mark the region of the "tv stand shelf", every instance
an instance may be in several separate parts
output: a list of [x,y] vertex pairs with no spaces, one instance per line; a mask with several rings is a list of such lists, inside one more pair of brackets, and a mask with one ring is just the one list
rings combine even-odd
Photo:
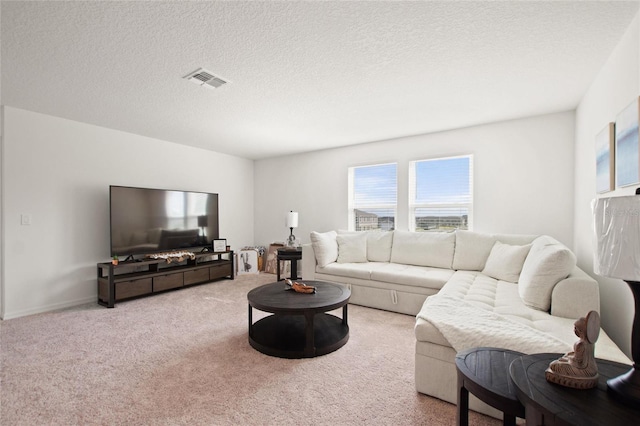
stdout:
[[115,307],[115,302],[178,288],[205,283],[222,278],[234,279],[233,251],[218,253],[212,252],[196,253],[195,258],[176,263],[168,263],[162,259],[149,259],[120,262],[116,265],[109,262],[97,263],[98,303],[109,308]]

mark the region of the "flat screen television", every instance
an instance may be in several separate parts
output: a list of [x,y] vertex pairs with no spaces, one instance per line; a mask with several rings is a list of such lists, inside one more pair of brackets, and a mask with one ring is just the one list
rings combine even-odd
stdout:
[[110,190],[110,238],[111,256],[131,256],[180,250],[193,250],[199,248],[210,247],[213,239],[219,239],[218,194],[209,193],[117,186],[111,185]]

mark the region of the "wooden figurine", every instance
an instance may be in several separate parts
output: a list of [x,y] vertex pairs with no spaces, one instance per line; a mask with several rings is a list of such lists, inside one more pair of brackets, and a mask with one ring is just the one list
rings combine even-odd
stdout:
[[563,386],[579,389],[589,389],[597,386],[598,380],[598,372],[594,354],[595,348],[595,344],[600,332],[600,319],[599,314],[595,311],[590,311],[586,317],[579,318],[574,324],[574,332],[580,339],[573,345],[573,351],[566,353],[560,358],[551,362],[545,373],[546,380]]

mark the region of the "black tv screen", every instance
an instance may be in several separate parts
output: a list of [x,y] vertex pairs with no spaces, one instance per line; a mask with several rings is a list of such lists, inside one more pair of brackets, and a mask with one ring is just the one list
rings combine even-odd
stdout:
[[110,190],[110,233],[111,256],[127,256],[199,248],[211,246],[212,240],[219,238],[218,207],[218,194],[208,193],[117,186],[111,185]]

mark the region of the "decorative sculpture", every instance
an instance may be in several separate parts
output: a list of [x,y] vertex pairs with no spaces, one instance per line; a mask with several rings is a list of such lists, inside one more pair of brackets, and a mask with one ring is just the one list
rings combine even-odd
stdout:
[[309,294],[316,294],[316,287],[312,286],[308,286],[308,285],[302,282],[293,281],[289,279],[285,279],[285,283],[287,284],[286,290],[292,290],[298,293]]
[[600,331],[600,319],[599,314],[595,311],[590,311],[586,317],[579,318],[574,324],[574,332],[581,339],[573,345],[573,351],[566,353],[560,358],[551,362],[545,373],[546,380],[563,386],[578,389],[589,389],[597,386],[599,376],[594,354],[595,348],[595,343],[598,338]]

